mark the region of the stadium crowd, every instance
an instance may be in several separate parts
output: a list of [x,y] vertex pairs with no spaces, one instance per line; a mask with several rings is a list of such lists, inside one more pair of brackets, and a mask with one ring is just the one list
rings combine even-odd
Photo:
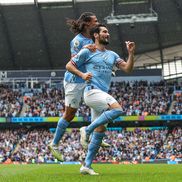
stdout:
[[[105,139],[107,143],[111,143],[111,147],[107,148],[101,148],[99,153],[96,157],[96,161],[112,161],[129,160],[131,161],[149,159],[165,159],[173,155],[177,158],[182,158],[182,129],[178,128],[169,134],[168,129],[156,130],[144,130],[136,129],[132,131],[123,130],[121,131],[107,131]],[[116,98],[123,108],[123,115],[152,115],[167,114],[169,111],[171,103],[174,103],[171,109],[171,114],[182,114],[182,96],[180,91],[176,96],[174,93],[175,84],[168,84],[164,81],[151,83],[144,81],[134,81],[132,82],[113,82],[111,85],[110,94],[115,98]],[[43,87],[38,89],[34,89],[28,90],[29,94],[25,96],[25,91],[24,93],[18,90],[13,90],[6,86],[0,85],[0,117],[9,117],[22,116],[26,117],[37,116],[45,117],[53,116],[57,116],[61,117],[64,111],[64,95],[63,88],[47,88]],[[47,147],[54,135],[47,129],[35,129],[31,130],[27,129],[0,130],[0,162],[6,161],[9,157],[11,161],[22,162],[51,162],[55,161]],[[76,129],[68,131],[65,135],[59,149],[64,155],[64,161],[83,161],[85,157],[85,152],[80,143],[80,132]],[[90,117],[90,109],[83,103],[78,110],[76,116],[83,116],[86,122]],[[181,90],[182,86],[178,86],[179,90]]]
[[45,117],[52,117],[57,116],[61,117],[64,111],[64,95],[62,90],[60,89],[51,89],[48,88],[44,89],[39,90],[41,91],[33,90],[32,89],[32,94],[34,94],[30,97],[26,97],[25,102],[25,111],[23,114],[24,117],[34,117],[38,116]]
[[1,85],[0,88],[0,117],[15,117],[19,115],[21,111],[23,104],[22,94],[17,91],[14,91],[3,85]]
[[0,133],[0,161],[4,161],[5,160],[11,155],[15,148],[15,147],[19,141],[21,137],[21,131],[23,130],[1,130]]
[[[163,81],[153,83],[145,81],[134,81],[132,82],[113,82],[111,86],[110,93],[113,97],[117,99],[122,106],[124,111],[123,115],[156,115],[167,114],[169,109],[172,102],[173,96],[174,85],[170,85]],[[64,111],[64,93],[63,88],[43,88],[41,89],[31,89],[31,96],[24,97],[24,103],[22,103],[23,98],[19,92],[15,91],[11,91],[7,90],[5,95],[6,101],[2,100],[0,101],[4,103],[7,102],[8,94],[12,94],[12,100],[9,104],[9,107],[4,104],[0,107],[2,112],[1,115],[4,116],[19,116],[29,117],[36,116],[47,117],[62,116]],[[85,120],[89,120],[90,110],[83,102],[76,114],[76,116],[81,116],[85,118]],[[173,113],[180,114],[181,110],[181,99],[179,98],[174,107]],[[25,108],[23,110],[20,115],[21,108]],[[3,109],[7,107],[10,109]]]
[[133,82],[118,82],[112,83],[110,94],[111,94],[118,100],[122,107],[124,111],[123,115],[144,115],[142,116],[149,115],[158,115],[167,114],[171,101],[172,91],[170,86],[164,84],[164,82],[156,83],[149,83],[146,81],[142,81],[138,82],[137,81]]
[[[123,109],[123,115],[158,115],[167,114],[174,97],[173,98],[174,92],[173,94],[175,84],[168,84],[164,81],[158,82],[136,81],[126,82],[112,82],[110,91],[108,92],[115,98],[116,98],[121,105]],[[55,117],[53,116],[61,117],[64,112],[64,93],[63,88],[51,88],[31,89],[29,92],[29,96],[23,96],[26,94],[19,91],[10,89],[6,87],[0,87],[0,94],[1,92],[0,101],[0,116],[3,117],[21,116],[26,117],[38,116],[43,117]],[[75,115],[83,117],[85,120],[89,120],[90,116],[90,110],[83,102]],[[182,111],[181,106],[182,101],[181,95],[176,97],[176,101],[172,109],[172,114],[181,114]]]
[[175,95],[175,103],[172,110],[172,114],[182,114],[182,93],[178,93],[180,94]]
[[[124,129],[120,131],[107,131],[106,134],[105,141],[112,145],[111,147],[105,148],[101,148],[97,155],[95,160],[100,162],[102,161],[106,162],[117,161],[139,161],[153,159],[170,159],[171,156],[175,156],[175,158],[182,159],[182,128],[175,128],[169,133],[167,128],[158,130],[144,130],[137,128],[132,131],[128,131]],[[2,130],[0,133],[0,157],[1,163],[9,158],[15,162],[28,162],[30,163],[55,162],[54,158],[48,149],[48,144],[51,140],[53,136],[53,133],[46,129],[35,129],[31,130],[27,129],[19,129],[15,130]],[[80,143],[80,134],[78,129],[71,129],[67,131],[59,147],[60,152],[62,152],[64,156],[64,161],[83,161],[85,157],[85,151],[82,147]]]

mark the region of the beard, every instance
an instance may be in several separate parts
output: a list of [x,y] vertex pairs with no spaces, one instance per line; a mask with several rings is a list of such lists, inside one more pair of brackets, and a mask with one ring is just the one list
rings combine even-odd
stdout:
[[104,45],[108,45],[109,43],[109,41],[104,40],[100,40],[99,43]]
[[109,44],[109,40],[105,38],[105,39],[100,38],[99,43],[103,45],[108,45]]

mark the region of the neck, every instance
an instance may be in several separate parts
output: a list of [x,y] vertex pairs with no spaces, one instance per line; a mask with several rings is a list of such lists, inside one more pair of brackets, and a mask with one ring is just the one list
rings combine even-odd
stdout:
[[85,37],[87,38],[91,38],[90,33],[88,31],[80,33]]
[[101,51],[105,51],[106,49],[105,45],[97,43],[94,44],[96,44],[96,48]]

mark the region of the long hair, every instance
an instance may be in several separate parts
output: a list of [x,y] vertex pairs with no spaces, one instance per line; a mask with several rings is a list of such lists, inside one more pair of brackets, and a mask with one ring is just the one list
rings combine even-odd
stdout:
[[72,19],[67,19],[66,23],[68,23],[66,24],[70,27],[70,31],[76,34],[84,32],[86,23],[91,21],[93,15],[94,17],[95,15],[95,14],[91,12],[86,12],[82,13],[80,17],[76,20]]

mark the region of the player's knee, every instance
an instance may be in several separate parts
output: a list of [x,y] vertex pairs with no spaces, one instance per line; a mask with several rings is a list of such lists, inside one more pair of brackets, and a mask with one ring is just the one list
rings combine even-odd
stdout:
[[117,108],[115,109],[111,109],[118,115],[122,115],[123,111],[123,109],[121,108]]
[[70,121],[72,121],[75,116],[75,115],[77,111],[77,109],[75,108],[68,108],[68,106],[65,110],[63,117],[65,120],[69,122]]
[[95,132],[104,133],[106,131],[106,127],[103,125],[102,125],[98,127],[94,130]]
[[115,119],[120,116],[121,116],[123,112],[122,108],[115,108],[117,109],[113,109],[105,112],[106,117],[111,121],[114,119]]

